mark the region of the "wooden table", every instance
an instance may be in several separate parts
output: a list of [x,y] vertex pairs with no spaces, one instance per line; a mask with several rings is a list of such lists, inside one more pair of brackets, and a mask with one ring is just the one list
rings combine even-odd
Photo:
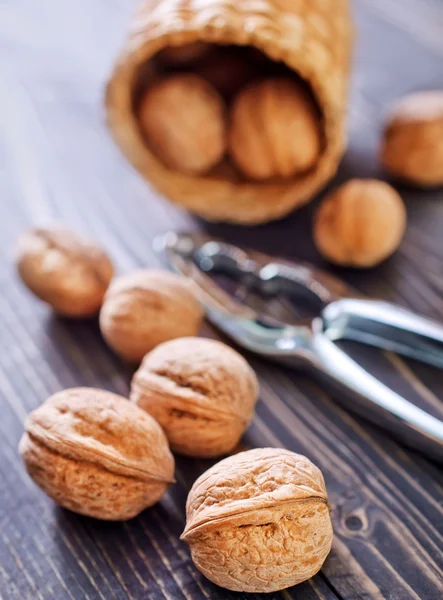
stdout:
[[[127,395],[131,371],[108,350],[100,336],[96,322],[72,322],[58,319],[24,290],[13,271],[12,248],[17,235],[31,224],[58,218],[100,240],[111,252],[120,271],[158,263],[150,248],[153,236],[170,228],[199,228],[252,247],[321,264],[310,239],[311,208],[305,209],[281,222],[249,230],[240,227],[208,226],[176,209],[151,191],[119,154],[103,123],[102,88],[121,42],[134,3],[122,0],[60,2],[56,0],[5,0],[0,5],[0,285],[0,476],[0,596],[3,600],[52,599],[224,599],[248,597],[216,588],[194,569],[187,547],[178,539],[183,528],[185,497],[195,477],[209,466],[209,462],[177,459],[177,481],[159,504],[128,523],[104,523],[81,517],[56,507],[27,477],[16,451],[26,414],[57,390],[72,386],[99,386]],[[282,446],[307,455],[324,471],[330,496],[335,533],[333,549],[320,574],[304,584],[266,598],[369,600],[437,600],[443,598],[443,478],[438,466],[393,441],[389,434],[341,409],[311,378],[250,357],[261,381],[261,396],[255,420],[244,438],[244,446]],[[380,119],[390,101],[414,89],[443,87],[443,3],[439,0],[354,0],[359,31],[351,98],[350,123],[351,143],[337,180],[376,174]],[[443,193],[402,190],[409,214],[408,234],[397,255],[376,270],[359,272],[337,271],[339,275],[365,293],[393,301],[443,321]],[[358,350],[359,360],[381,379],[419,405],[442,417],[443,376],[433,368],[371,350]],[[208,325],[204,333],[215,335]]]

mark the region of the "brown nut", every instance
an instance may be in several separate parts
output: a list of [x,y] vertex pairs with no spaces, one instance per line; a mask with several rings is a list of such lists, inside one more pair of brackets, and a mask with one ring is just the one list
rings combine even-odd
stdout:
[[412,94],[401,100],[393,109],[385,129],[381,157],[384,166],[389,173],[409,183],[421,186],[435,186],[443,184],[443,91],[431,91]]
[[387,183],[376,180],[362,180],[354,179],[341,186],[323,200],[314,216],[314,240],[318,250],[325,258],[339,265],[358,267],[371,267],[381,262],[394,252],[400,244],[406,228],[406,210],[400,195]]
[[301,85],[287,77],[267,79],[253,83],[242,90],[234,100],[231,112],[231,123],[229,133],[229,152],[240,170],[249,178],[263,180],[275,177],[292,177],[308,170],[313,167],[319,157],[321,149],[320,121],[315,105]]
[[186,505],[187,523],[181,538],[189,544],[194,565],[212,582],[230,590],[257,593],[274,592],[302,582],[315,575],[321,568],[331,548],[333,533],[324,481],[321,471],[306,457],[283,449],[273,448],[262,448],[239,453],[221,461],[201,475],[191,488]]
[[257,66],[243,54],[237,54],[233,51],[229,51],[221,48],[218,52],[214,52],[205,57],[195,66],[196,72],[205,79],[228,101],[257,74]]
[[141,103],[139,116],[141,127],[150,148],[166,166],[181,172],[195,175],[205,173],[222,159],[227,146],[225,106],[219,94],[207,81],[195,74],[176,74],[161,80],[149,87]]
[[147,355],[132,381],[130,399],[153,416],[162,426],[168,438],[172,450],[189,456],[212,457],[227,453],[235,446],[252,419],[258,392],[258,384],[255,374],[243,357],[223,343],[211,339],[183,338],[163,344]]
[[24,283],[37,297],[51,305],[56,312],[62,315],[72,317],[90,317],[99,311],[105,293],[113,274],[113,266],[107,254],[94,242],[79,236],[61,225],[54,225],[49,227],[32,228],[20,237],[17,250],[17,265],[20,276]]
[[160,51],[159,57],[162,62],[169,66],[183,66],[201,58],[210,51],[212,45],[201,41],[197,41],[177,46],[170,46]]
[[148,269],[134,272],[115,279],[110,286],[106,294],[100,314],[100,329],[109,346],[118,354],[129,361],[140,362],[145,354],[161,343],[175,338],[197,334],[203,318],[203,312],[186,279],[167,271]]
[[133,517],[159,500],[173,480],[174,462],[162,429],[155,420],[122,397],[106,391],[87,388],[77,388],[63,391],[54,395],[28,416],[24,434],[18,446],[27,471],[36,484],[58,504],[80,514],[107,520],[125,520]]

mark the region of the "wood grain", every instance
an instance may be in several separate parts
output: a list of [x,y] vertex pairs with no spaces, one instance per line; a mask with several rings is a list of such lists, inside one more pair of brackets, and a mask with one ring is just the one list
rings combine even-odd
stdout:
[[[159,504],[128,523],[100,523],[57,508],[28,479],[16,451],[26,414],[52,393],[66,386],[90,385],[126,394],[132,372],[105,347],[95,321],[72,322],[56,318],[22,288],[12,267],[13,246],[18,233],[31,224],[57,219],[100,240],[111,251],[120,272],[158,262],[151,249],[152,236],[171,228],[200,229],[261,250],[322,264],[310,238],[312,205],[279,223],[253,229],[205,224],[184,214],[156,195],[125,162],[111,140],[103,121],[102,91],[134,4],[117,0],[97,2],[78,1],[69,5],[51,0],[16,0],[0,4],[0,264],[0,598],[5,600],[58,599],[246,599],[246,595],[223,591],[204,579],[193,566],[186,546],[178,540],[183,527],[186,495],[194,480],[212,462],[177,458],[177,482]],[[307,375],[280,368],[248,356],[260,377],[261,395],[256,418],[242,441],[242,447],[281,446],[306,454],[323,469],[331,501],[335,533],[333,550],[320,574],[304,584],[265,598],[311,600],[373,600],[439,600],[443,595],[443,479],[440,467],[395,442],[389,434],[345,411]],[[355,0],[354,9],[359,31],[350,106],[350,147],[333,186],[352,176],[380,175],[376,155],[382,118],[390,101],[414,89],[443,87],[443,4],[436,0]],[[333,268],[334,272],[363,292],[390,300],[443,321],[443,191],[422,192],[399,188],[408,206],[409,233],[396,256],[378,268],[364,273]],[[442,418],[442,375],[433,368],[349,343],[345,346],[370,372],[414,402]],[[203,334],[215,337],[218,333],[206,325]]]

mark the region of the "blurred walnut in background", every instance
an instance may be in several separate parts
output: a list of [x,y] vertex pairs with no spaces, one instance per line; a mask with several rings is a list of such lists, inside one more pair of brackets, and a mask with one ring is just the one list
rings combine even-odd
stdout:
[[264,69],[266,57],[261,55],[263,62],[260,64],[258,57],[245,49],[234,48],[225,48],[217,48],[205,55],[196,63],[195,68],[196,72],[214,86],[224,99],[229,103],[238,92],[250,81],[260,75],[260,71]]
[[301,84],[294,80],[280,77],[252,83],[240,92],[233,102],[229,135],[229,151],[236,165],[247,176],[253,179],[262,180],[278,177],[289,178],[306,171],[314,165],[319,156],[321,147],[320,121],[315,105]]
[[209,53],[212,46],[204,42],[198,41],[174,46],[170,46],[161,50],[158,56],[160,62],[173,67],[181,67],[186,66]]
[[191,289],[189,282],[184,278],[167,271],[151,269],[136,271],[120,277],[113,281],[106,295],[100,314],[100,328],[103,336],[111,348],[118,354],[127,360],[134,362],[140,362],[146,353],[159,344],[175,338],[197,334],[203,318],[203,312]]
[[314,240],[318,250],[326,258],[336,264],[355,267],[371,267],[385,259],[397,249],[405,232],[406,224],[406,210],[401,197],[390,185],[382,181],[354,179],[339,187],[322,201],[314,217]]
[[149,86],[139,106],[139,117],[142,130],[151,149],[166,166],[181,172],[197,175],[206,172],[220,161],[225,153],[227,144],[226,129],[226,110],[223,100],[215,88],[203,78],[195,74],[178,74],[166,77]]
[[430,91],[414,93],[402,99],[394,106],[386,125],[381,153],[382,162],[388,172],[397,177],[411,184],[424,187],[431,186],[443,185],[443,91]]
[[93,241],[78,235],[63,225],[54,225],[46,227],[35,227],[22,234],[17,244],[17,266],[20,277],[29,289],[38,297],[50,305],[58,313],[64,316],[81,318],[94,316],[99,310],[104,296],[113,275],[113,266],[108,256],[100,246]]

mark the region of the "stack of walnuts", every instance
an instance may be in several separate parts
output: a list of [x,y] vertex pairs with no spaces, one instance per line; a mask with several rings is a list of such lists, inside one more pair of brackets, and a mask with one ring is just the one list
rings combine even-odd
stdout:
[[[140,365],[132,380],[129,400],[108,391],[88,388],[73,388],[56,393],[29,415],[19,449],[30,477],[58,504],[75,512],[100,519],[117,520],[132,518],[159,500],[174,481],[174,459],[171,451],[188,456],[210,458],[231,453],[252,419],[259,390],[256,374],[241,355],[221,342],[196,337],[204,315],[187,280],[166,271],[142,270],[113,279],[113,265],[105,252],[95,243],[80,237],[61,226],[32,229],[21,237],[18,248],[18,270],[25,284],[59,314],[73,318],[90,317],[100,311],[100,328],[105,339],[120,356]],[[284,449],[264,448],[237,453],[217,463],[197,479],[189,493],[186,509],[187,521],[182,539],[189,544],[196,567],[213,582],[234,591],[267,592],[279,590],[306,580],[320,569],[329,552],[333,534],[326,489],[321,471],[307,458]]]

